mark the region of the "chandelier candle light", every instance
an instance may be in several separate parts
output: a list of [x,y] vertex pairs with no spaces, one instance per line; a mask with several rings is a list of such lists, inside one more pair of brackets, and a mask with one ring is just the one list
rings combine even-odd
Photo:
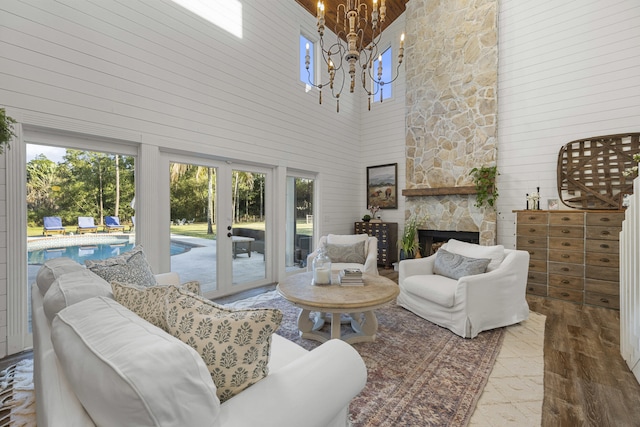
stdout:
[[[380,0],[380,5],[378,9],[378,0],[373,0],[373,6],[371,12],[371,20],[372,40],[370,44],[364,46],[364,38],[365,28],[369,25],[368,14],[368,5],[362,0],[347,0],[345,4],[339,4],[336,13],[336,25],[334,32],[337,37],[336,42],[325,48],[324,30],[325,26],[325,17],[324,2],[319,2],[317,8],[317,28],[320,39],[320,49],[329,77],[329,82],[316,84],[311,81],[309,44],[306,45],[305,65],[309,75],[309,84],[319,89],[319,103],[322,104],[322,88],[328,85],[332,95],[336,99],[337,111],[339,113],[339,99],[345,84],[347,65],[350,78],[350,92],[353,93],[355,88],[357,68],[360,68],[361,83],[368,99],[368,107],[370,111],[372,98],[379,92],[381,103],[383,96],[383,85],[391,83],[397,79],[404,54],[404,32],[401,36],[396,74],[389,82],[382,81],[383,70],[382,61],[382,54],[378,48],[382,31],[381,24],[385,21],[386,11],[385,0]],[[336,73],[340,73],[342,80],[336,83]],[[377,70],[374,70],[374,62],[378,60]]]

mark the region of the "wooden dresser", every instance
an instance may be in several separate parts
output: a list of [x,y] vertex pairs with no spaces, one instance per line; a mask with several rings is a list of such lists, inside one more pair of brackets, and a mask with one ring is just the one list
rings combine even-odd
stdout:
[[355,234],[367,234],[376,237],[378,240],[378,265],[383,265],[387,268],[390,268],[392,263],[397,261],[398,223],[382,222],[355,222],[354,226]]
[[530,252],[530,262],[527,289],[528,293],[580,303],[619,309],[619,234],[624,216],[624,211],[611,210],[601,211],[561,210],[526,210],[516,211],[516,248]]

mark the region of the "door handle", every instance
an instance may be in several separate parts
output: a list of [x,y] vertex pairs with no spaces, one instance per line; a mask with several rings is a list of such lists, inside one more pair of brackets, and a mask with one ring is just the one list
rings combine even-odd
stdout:
[[232,237],[232,233],[228,232],[230,233],[227,233],[227,237],[231,238]]

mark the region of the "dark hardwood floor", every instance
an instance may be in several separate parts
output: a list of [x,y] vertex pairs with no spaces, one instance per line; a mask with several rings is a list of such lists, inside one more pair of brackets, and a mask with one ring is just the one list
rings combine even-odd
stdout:
[[640,426],[640,386],[620,354],[619,311],[532,296],[527,297],[531,310],[547,315],[546,323],[544,352],[545,368],[542,426]]
[[[531,310],[546,315],[544,354],[545,364],[542,427],[567,426],[584,426],[603,427],[640,426],[640,386],[620,355],[619,342],[619,311],[565,302],[528,295],[527,299]],[[273,285],[215,300],[220,303],[227,303],[275,289]],[[24,357],[32,357],[31,352],[23,353],[0,360],[0,369]],[[397,282],[398,273],[392,270],[380,269],[381,274]]]

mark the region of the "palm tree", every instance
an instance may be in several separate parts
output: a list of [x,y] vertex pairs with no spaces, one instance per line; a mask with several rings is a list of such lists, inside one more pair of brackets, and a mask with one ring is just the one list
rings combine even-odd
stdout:
[[188,171],[195,167],[196,168],[195,177],[197,182],[206,173],[208,186],[207,184],[207,206],[206,210],[207,222],[207,234],[213,234],[213,225],[215,222],[213,203],[215,195],[214,183],[215,181],[215,168],[179,163],[171,163],[170,168],[170,181],[173,185]]

